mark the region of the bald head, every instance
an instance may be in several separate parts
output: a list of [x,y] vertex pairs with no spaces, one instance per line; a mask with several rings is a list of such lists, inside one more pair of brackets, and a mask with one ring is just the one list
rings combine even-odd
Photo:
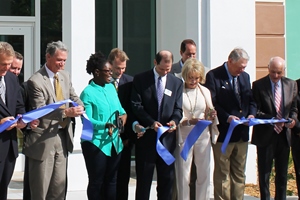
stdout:
[[277,57],[272,57],[269,62],[268,68],[269,72],[269,76],[272,82],[277,83],[281,78],[284,74],[285,68],[285,60],[283,58],[276,56]]
[[173,60],[173,55],[170,51],[164,50],[162,50],[157,53],[154,60],[155,69],[157,73],[161,76],[163,76],[170,72],[172,66]]

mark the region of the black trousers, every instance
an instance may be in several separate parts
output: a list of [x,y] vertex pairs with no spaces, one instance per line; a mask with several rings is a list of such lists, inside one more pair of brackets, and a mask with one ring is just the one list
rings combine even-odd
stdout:
[[278,134],[274,132],[274,136],[268,145],[264,147],[257,147],[258,175],[259,173],[260,196],[260,200],[269,200],[270,198],[269,183],[270,175],[272,168],[273,161],[274,159],[275,171],[275,191],[276,191],[274,200],[286,200],[287,176],[288,163],[290,148],[287,142],[286,135],[285,133]]
[[30,186],[29,183],[29,171],[28,158],[29,157],[25,156],[25,165],[24,170],[23,185],[23,200],[31,200]]
[[295,134],[292,134],[291,138],[291,146],[292,154],[294,165],[296,177],[297,188],[298,192],[298,197],[300,200],[300,136]]
[[14,157],[13,148],[11,144],[10,143],[9,148],[7,151],[7,154],[2,162],[0,162],[0,200],[7,200],[7,194],[8,186],[12,177],[15,165],[16,158]]
[[136,172],[137,177],[136,192],[136,200],[148,200],[150,195],[150,191],[153,178],[154,169],[156,166],[157,174],[157,200],[172,200],[173,185],[175,174],[174,167],[174,163],[168,166],[155,151],[153,153],[154,159],[148,159],[137,147],[139,145],[136,145]]
[[85,161],[88,174],[89,180],[87,191],[87,195],[89,200],[97,200],[101,199],[108,200],[116,200],[116,189],[117,173],[119,162],[120,162],[121,154],[116,154],[115,148],[112,146],[112,156],[107,156],[97,147],[93,144],[87,141],[81,143],[82,151]]

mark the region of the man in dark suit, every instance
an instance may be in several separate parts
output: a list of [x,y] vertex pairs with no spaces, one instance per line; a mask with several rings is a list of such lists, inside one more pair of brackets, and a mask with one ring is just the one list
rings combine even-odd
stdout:
[[131,125],[133,121],[132,119],[133,115],[131,107],[131,100],[130,100],[132,85],[133,77],[124,73],[126,69],[126,63],[129,59],[125,52],[117,48],[113,48],[108,57],[109,62],[112,66],[112,82],[116,87],[118,94],[118,96],[122,106],[125,110],[127,114],[127,118],[123,133],[121,133],[121,137],[123,142],[124,147],[122,151],[117,177],[117,200],[128,200],[128,184],[130,179],[131,157],[131,151],[133,147],[134,142],[136,139],[136,135],[134,138],[134,134]]
[[[2,124],[6,121],[14,118],[17,114],[21,114],[25,113],[25,110],[22,98],[19,84],[16,76],[12,73],[8,71],[13,61],[14,55],[14,49],[9,43],[5,42],[0,42],[0,103],[0,124]],[[7,200],[7,188],[12,176],[14,169],[16,159],[18,156],[17,131],[17,128],[23,128],[27,125],[22,122],[22,120],[18,120],[18,122],[14,124],[0,134],[0,196],[0,200]]]
[[[291,148],[294,165],[295,170],[296,180],[298,193],[298,197],[300,200],[300,153],[299,155],[300,149],[300,116],[298,113],[298,118],[296,121],[296,123],[292,130],[291,139]],[[300,79],[299,79],[297,80],[296,80],[298,92],[297,93],[297,107],[299,113],[300,107]]]
[[252,143],[257,146],[257,161],[261,199],[264,200],[270,199],[269,185],[269,179],[274,158],[275,162],[275,175],[276,173],[275,181],[276,189],[275,199],[286,200],[287,173],[288,163],[290,149],[289,145],[290,139],[290,128],[293,128],[297,119],[297,87],[296,82],[287,78],[283,77],[285,69],[285,61],[279,57],[271,58],[268,66],[269,74],[253,83],[253,95],[258,107],[257,118],[263,118],[267,119],[274,118],[280,118],[290,119],[290,123],[280,123],[273,125],[271,124],[257,125],[253,127]]
[[134,77],[132,93],[131,97],[133,113],[141,125],[145,127],[150,127],[153,129],[148,129],[136,142],[136,147],[135,151],[136,159],[136,171],[137,177],[136,200],[148,200],[155,166],[157,170],[157,200],[171,200],[174,176],[174,163],[167,165],[157,152],[156,147],[156,140],[158,128],[162,126],[167,126],[171,128],[161,136],[160,140],[167,150],[172,154],[174,153],[176,142],[176,126],[182,118],[182,94],[183,84],[181,80],[169,73],[171,69],[173,58],[172,52],[166,51],[161,51],[156,54],[154,62],[155,67],[145,72],[139,74]]
[[184,63],[188,58],[196,58],[197,49],[196,48],[196,43],[191,39],[187,39],[183,40],[180,46],[180,52],[181,58],[178,62],[173,64],[172,67],[171,72],[169,73],[175,74],[173,75],[181,73],[181,70]]
[[249,127],[243,124],[239,125],[234,129],[225,153],[221,153],[221,147],[225,139],[231,121],[241,119],[242,117],[253,118],[256,113],[256,105],[253,99],[252,95],[249,75],[244,71],[248,63],[249,57],[246,51],[240,48],[236,48],[229,53],[228,61],[222,65],[212,70],[207,73],[205,86],[211,91],[212,100],[218,115],[219,123],[218,127],[220,134],[218,138],[217,143],[212,145],[213,149],[215,165],[214,174],[214,200],[229,199],[234,200],[243,199],[244,194],[245,174],[244,175],[247,154],[249,135]]
[[73,152],[73,130],[70,117],[80,116],[83,112],[82,102],[76,94],[70,80],[69,74],[63,69],[67,58],[67,47],[60,41],[48,43],[46,51],[46,63],[42,68],[32,75],[27,82],[29,99],[32,109],[40,108],[46,105],[66,99],[70,99],[80,105],[72,108],[67,104],[51,113],[40,118],[40,125],[35,129],[30,131],[25,140],[23,153],[28,157],[29,169],[29,178],[30,190],[32,199],[65,199],[66,177],[66,169],[68,152]]

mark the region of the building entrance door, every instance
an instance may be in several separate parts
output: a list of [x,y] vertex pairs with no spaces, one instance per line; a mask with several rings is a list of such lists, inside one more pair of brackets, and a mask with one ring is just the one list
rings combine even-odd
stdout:
[[24,58],[23,67],[19,77],[20,82],[24,82],[25,81],[32,75],[34,67],[33,68],[34,59],[33,50],[34,46],[33,41],[33,27],[31,26],[1,26],[0,29],[0,41],[4,41],[10,43],[13,47],[15,51],[17,51],[22,54]]

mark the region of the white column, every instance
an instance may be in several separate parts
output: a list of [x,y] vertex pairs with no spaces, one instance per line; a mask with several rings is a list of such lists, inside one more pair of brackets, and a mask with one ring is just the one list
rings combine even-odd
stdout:
[[[63,42],[69,47],[68,59],[66,64],[66,68],[70,73],[73,86],[78,96],[87,85],[92,76],[86,73],[86,63],[92,53],[95,53],[95,0],[87,0],[83,1],[79,0],[63,0]],[[69,155],[68,172],[68,190],[86,190],[88,177],[86,172],[85,163],[81,152],[80,141],[80,137],[82,128],[82,124],[80,118],[76,118],[76,128],[74,142],[74,152]]]
[[[208,58],[208,67],[213,68],[217,67],[223,64],[223,62],[227,60],[230,51],[236,47],[241,47],[245,49],[250,56],[250,60],[246,69],[246,72],[250,74],[251,82],[255,80],[256,68],[256,49],[255,26],[255,0],[228,0],[226,1],[212,0],[207,1],[208,6],[207,21],[208,21],[207,28],[207,34],[208,48],[206,49]],[[256,149],[254,145],[249,144],[248,155],[246,169],[246,183],[256,183],[257,179],[256,154]],[[250,131],[250,141],[251,139],[252,128]]]

